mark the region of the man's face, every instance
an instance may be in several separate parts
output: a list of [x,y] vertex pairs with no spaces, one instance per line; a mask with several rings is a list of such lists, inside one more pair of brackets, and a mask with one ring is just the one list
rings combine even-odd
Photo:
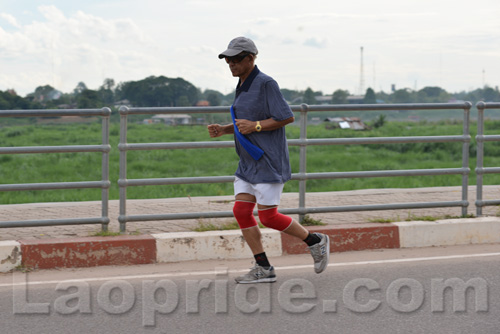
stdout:
[[241,54],[231,57],[226,57],[225,59],[228,64],[232,74],[235,77],[240,77],[250,73],[253,69],[253,55],[241,53]]

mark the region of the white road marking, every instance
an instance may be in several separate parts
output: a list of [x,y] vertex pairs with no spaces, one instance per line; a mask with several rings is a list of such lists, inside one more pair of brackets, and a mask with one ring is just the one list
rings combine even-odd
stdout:
[[[63,280],[39,281],[28,281],[0,284],[0,287],[10,287],[32,285],[45,285],[76,282],[94,282],[114,280],[127,280],[142,279],[186,277],[193,276],[215,275],[222,268],[218,266],[215,270],[205,271],[181,272],[155,274],[139,275],[116,276],[108,277],[93,277],[77,279]],[[450,255],[450,256],[423,257],[416,258],[394,259],[352,262],[334,263],[329,263],[328,268],[383,264],[400,263],[443,260],[461,259],[487,257],[500,256],[500,253],[482,253],[480,254]],[[302,265],[275,267],[277,271],[313,268],[312,264],[308,265]],[[233,274],[247,272],[249,269],[240,269],[236,270],[226,270],[227,274]],[[16,273],[12,275],[19,277],[23,275],[22,273]]]
[[[395,259],[384,260],[362,261],[355,262],[333,263],[329,263],[327,268],[336,267],[353,266],[383,264],[398,263],[413,262],[426,261],[445,260],[460,259],[480,257],[500,256],[500,253],[483,253],[481,254],[453,255],[448,256],[426,257],[415,258]],[[312,267],[312,265],[302,265],[300,266],[276,267],[276,270],[286,270],[306,268]]]

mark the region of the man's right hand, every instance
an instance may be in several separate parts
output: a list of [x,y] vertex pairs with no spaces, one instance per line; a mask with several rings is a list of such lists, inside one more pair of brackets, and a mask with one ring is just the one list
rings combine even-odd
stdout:
[[207,126],[209,133],[210,137],[215,138],[215,137],[219,137],[223,135],[223,128],[221,125],[217,124],[211,124]]

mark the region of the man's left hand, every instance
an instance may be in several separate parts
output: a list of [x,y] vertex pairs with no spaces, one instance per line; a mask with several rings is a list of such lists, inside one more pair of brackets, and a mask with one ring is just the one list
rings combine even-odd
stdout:
[[235,119],[236,125],[241,133],[245,135],[250,133],[255,132],[255,129],[257,122],[244,119]]

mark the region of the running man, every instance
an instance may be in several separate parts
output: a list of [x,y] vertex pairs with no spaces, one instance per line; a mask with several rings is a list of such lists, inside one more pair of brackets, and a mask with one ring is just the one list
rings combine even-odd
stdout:
[[277,82],[269,76],[261,72],[255,64],[258,51],[253,41],[244,37],[237,37],[230,41],[227,49],[218,55],[219,59],[225,59],[233,76],[239,78],[232,110],[233,123],[228,125],[212,124],[208,125],[209,136],[213,138],[234,133],[236,150],[240,160],[235,176],[234,186],[235,198],[233,213],[241,229],[242,233],[254,256],[256,263],[249,273],[236,278],[236,283],[252,283],[275,282],[276,278],[274,267],[270,263],[263,248],[260,229],[253,213],[256,203],[260,222],[265,226],[299,238],[307,244],[314,260],[315,273],[322,273],[328,265],[330,249],[329,236],[319,233],[311,233],[295,220],[278,212],[278,207],[285,182],[291,179],[291,171],[288,148],[284,126],[294,121],[294,115],[281,93]]

